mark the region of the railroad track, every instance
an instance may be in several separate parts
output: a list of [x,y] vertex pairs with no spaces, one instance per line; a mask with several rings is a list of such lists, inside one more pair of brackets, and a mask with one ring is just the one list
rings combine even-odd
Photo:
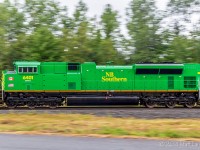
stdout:
[[141,107],[81,107],[75,106],[77,107],[62,107],[55,109],[51,109],[43,107],[39,107],[31,110],[25,107],[17,108],[12,110],[4,107],[0,108],[0,114],[14,113],[19,114],[33,113],[41,114],[45,113],[54,114],[83,114],[87,115],[104,116],[120,117],[121,118],[125,117],[140,118],[150,119],[165,118],[170,118],[174,119],[174,118],[178,119],[193,118],[200,118],[200,110],[197,106],[197,108],[190,109],[184,108],[179,108],[169,109],[162,107],[152,109],[148,109]]

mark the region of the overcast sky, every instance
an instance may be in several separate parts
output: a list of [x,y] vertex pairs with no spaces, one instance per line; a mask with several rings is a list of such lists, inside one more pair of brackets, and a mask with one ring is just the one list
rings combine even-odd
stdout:
[[[83,0],[87,5],[89,9],[88,14],[88,16],[92,17],[96,15],[99,16],[102,14],[102,10],[103,11],[106,4],[110,4],[112,5],[114,10],[117,10],[122,18],[125,17],[126,9],[128,7],[131,0]],[[54,1],[58,1],[63,5],[67,6],[68,10],[69,10],[69,14],[72,14],[74,11],[76,5],[78,4],[79,0],[56,0]],[[170,0],[154,0],[157,2],[156,4],[159,9],[164,9],[166,5],[166,2]],[[23,2],[25,0],[18,0],[19,2]],[[4,0],[0,0],[1,3]],[[15,0],[10,0],[13,1]]]
[[[95,15],[98,17],[101,15],[104,9],[106,4],[111,4],[114,10],[118,11],[119,13],[120,18],[121,28],[122,33],[126,35],[127,34],[126,23],[125,21],[126,17],[126,9],[129,5],[131,1],[132,0],[83,0],[87,5],[89,9],[87,15],[90,17],[94,17]],[[69,14],[72,15],[74,11],[77,4],[78,4],[79,0],[58,0],[60,3],[66,6],[67,6]],[[156,6],[160,9],[165,9],[166,5],[166,3],[170,0],[155,0],[156,2]]]
[[[93,17],[95,15],[99,16],[100,15],[102,14],[102,10],[103,11],[106,4],[111,4],[113,7],[113,9],[118,11],[121,17],[124,17],[126,12],[126,8],[128,7],[131,0],[83,0],[87,5],[89,9],[88,14],[88,16]],[[62,3],[62,4],[67,6],[70,14],[72,14],[74,10],[75,7],[79,1],[80,0],[57,0]],[[164,9],[168,0],[156,0],[157,2],[157,4],[156,4],[159,9]]]

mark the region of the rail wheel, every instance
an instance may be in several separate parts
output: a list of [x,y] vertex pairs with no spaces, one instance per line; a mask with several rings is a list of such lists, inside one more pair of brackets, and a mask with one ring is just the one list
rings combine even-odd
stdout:
[[154,101],[150,99],[149,99],[144,102],[144,106],[148,108],[154,108],[156,104],[155,101]]
[[190,99],[186,101],[184,105],[184,107],[188,108],[192,108],[196,105],[196,101],[194,99]]
[[36,106],[36,102],[34,101],[29,101],[28,100],[27,105],[30,109],[34,109]]
[[17,107],[17,102],[15,101],[10,100],[6,102],[6,106],[11,109],[13,109]]
[[176,101],[172,100],[168,100],[165,102],[165,106],[168,108],[174,108],[176,104]]
[[57,108],[58,105],[56,101],[51,101],[49,104],[49,108],[53,109]]

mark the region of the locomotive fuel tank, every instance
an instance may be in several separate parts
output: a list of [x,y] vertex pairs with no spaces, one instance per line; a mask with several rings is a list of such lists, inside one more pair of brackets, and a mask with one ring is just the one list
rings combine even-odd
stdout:
[[101,96],[103,97],[99,96],[97,97],[91,96],[83,97],[71,96],[73,97],[68,97],[67,100],[67,104],[68,106],[81,105],[87,105],[85,106],[92,105],[139,105],[139,97],[137,96],[128,97],[124,96],[110,97],[112,96]]

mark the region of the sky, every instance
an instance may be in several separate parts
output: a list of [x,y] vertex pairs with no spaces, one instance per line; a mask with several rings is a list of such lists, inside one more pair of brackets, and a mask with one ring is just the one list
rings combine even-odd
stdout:
[[[120,12],[123,12],[130,2],[132,0],[124,0],[120,2],[120,0],[83,0],[83,2],[87,3],[88,7],[89,6],[91,14],[92,12],[94,13],[98,13],[102,12],[103,8],[106,4],[110,4],[115,7],[114,8]],[[64,5],[68,6],[70,10],[73,10],[75,6],[79,1],[80,0],[55,0],[53,1],[58,1],[62,3]],[[163,8],[165,8],[165,5],[167,1],[170,1],[168,0],[154,0],[157,2],[157,6],[162,9]],[[25,0],[18,0],[16,1],[22,2]],[[2,2],[5,0],[0,0],[0,2]],[[10,1],[14,1],[16,0],[12,0]]]
[[[101,14],[103,10],[105,5],[107,4],[111,4],[115,10],[119,11],[120,14],[123,15],[125,14],[125,9],[128,7],[131,0],[122,0],[124,1],[116,0],[82,0],[88,5],[89,9],[89,15],[100,14]],[[68,8],[70,12],[74,10],[74,8],[78,2],[80,0],[58,0],[58,1],[67,6],[68,6]],[[156,0],[157,2],[157,7],[159,7],[161,9],[165,8],[166,2],[169,0]]]
[[[113,9],[118,11],[120,16],[125,19],[126,9],[128,7],[131,0],[83,0],[87,5],[89,9],[88,14],[88,16],[92,17],[96,15],[99,16],[101,15],[103,11],[106,4],[111,4],[113,8]],[[75,8],[75,7],[79,1],[80,0],[56,0],[58,1],[62,4],[68,7],[69,13],[70,14],[72,14]],[[156,6],[160,9],[164,9],[168,0],[155,0],[157,1]]]
[[[87,5],[89,9],[87,14],[89,17],[93,17],[96,15],[98,18],[101,15],[104,9],[106,4],[111,4],[113,9],[117,11],[118,11],[120,18],[121,28],[121,32],[126,35],[127,34],[126,23],[126,9],[129,5],[131,1],[132,0],[83,0]],[[77,4],[78,4],[79,0],[56,0],[58,1],[63,5],[67,6],[69,14],[70,15],[72,15],[74,11]],[[155,0],[156,2],[156,6],[160,9],[162,10],[166,8],[166,5],[169,0]]]

